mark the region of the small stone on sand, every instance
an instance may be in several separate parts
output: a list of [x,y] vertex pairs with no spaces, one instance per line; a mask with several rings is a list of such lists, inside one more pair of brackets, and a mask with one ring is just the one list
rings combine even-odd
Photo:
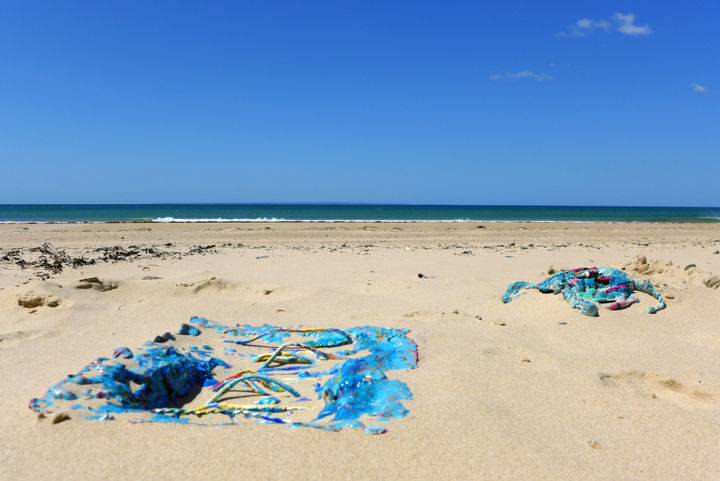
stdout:
[[60,412],[62,413],[58,413],[54,418],[53,417],[52,424],[58,424],[64,421],[71,419],[69,415],[64,412]]

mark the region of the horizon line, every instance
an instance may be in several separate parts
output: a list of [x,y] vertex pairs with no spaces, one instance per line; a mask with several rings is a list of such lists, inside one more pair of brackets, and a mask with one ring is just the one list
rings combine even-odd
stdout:
[[573,208],[577,207],[588,208],[674,208],[716,209],[720,206],[674,205],[590,205],[544,204],[468,204],[416,203],[354,202],[338,202],[333,201],[329,202],[172,202],[130,203],[0,203],[0,207],[79,206],[347,206],[428,207],[558,207]]

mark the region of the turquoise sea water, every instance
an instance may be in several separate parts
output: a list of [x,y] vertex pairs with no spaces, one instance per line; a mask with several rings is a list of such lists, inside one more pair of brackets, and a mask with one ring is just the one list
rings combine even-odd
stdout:
[[573,221],[578,222],[720,222],[720,207],[597,207],[575,206],[489,206],[326,204],[180,204],[76,205],[0,205],[0,223],[54,222],[224,222],[279,221],[325,221],[348,222],[372,221],[427,222],[432,221],[465,222],[520,221],[541,222]]

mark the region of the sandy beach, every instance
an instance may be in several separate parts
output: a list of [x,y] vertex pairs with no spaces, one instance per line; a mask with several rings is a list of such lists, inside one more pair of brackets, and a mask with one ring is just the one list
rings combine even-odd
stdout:
[[[720,479],[720,281],[720,228],[717,224],[489,223],[367,223],[117,224],[0,224],[0,442],[2,479],[250,479],[669,479]],[[336,433],[243,421],[233,426],[212,427],[92,421],[74,418],[55,424],[27,408],[29,400],[97,357],[110,355],[117,346],[136,347],[197,315],[230,325],[268,323],[285,327],[348,327],[366,325],[409,329],[419,348],[419,368],[395,373],[412,391],[408,417],[389,421],[385,435],[370,435],[348,428]],[[573,309],[559,296],[531,291],[506,305],[499,300],[510,282],[521,280],[539,282],[553,269],[593,266],[625,267],[635,279],[650,279],[667,298],[667,308],[652,316],[641,311],[656,302],[642,293],[640,305],[590,318]],[[17,260],[38,258],[30,249],[48,243],[72,258],[98,259],[93,265],[66,266],[57,274],[33,265],[19,266]],[[129,260],[99,260],[109,246],[140,249],[143,254]],[[98,277],[108,289],[77,289],[80,278]],[[17,300],[41,298],[40,305],[24,307]]]

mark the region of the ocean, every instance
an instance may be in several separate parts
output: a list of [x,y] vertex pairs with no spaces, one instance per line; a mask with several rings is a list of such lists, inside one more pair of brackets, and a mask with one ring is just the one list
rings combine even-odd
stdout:
[[602,207],[580,206],[481,206],[459,205],[382,205],[360,204],[94,204],[44,205],[34,204],[30,205],[0,205],[0,223],[74,223],[123,222],[302,222],[316,221],[329,222],[504,222],[509,221],[536,222],[720,222],[720,207]]

